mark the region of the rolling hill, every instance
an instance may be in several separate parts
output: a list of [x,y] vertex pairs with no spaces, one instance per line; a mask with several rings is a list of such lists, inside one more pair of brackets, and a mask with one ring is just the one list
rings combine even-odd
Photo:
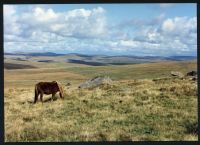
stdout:
[[[189,71],[197,70],[197,60],[192,57],[171,57],[179,59],[176,62],[162,57],[154,57],[148,56],[144,57],[126,56],[112,56],[72,54],[62,55],[56,57],[52,54],[40,54],[36,56],[31,56],[16,54],[5,54],[4,65],[4,93],[5,123],[5,142],[47,141],[155,141],[166,140],[170,141],[185,140],[198,140],[197,125],[198,125],[197,90],[197,81],[194,81],[187,77],[183,79],[170,76],[170,71],[179,71],[185,74]],[[52,95],[44,95],[44,103],[39,102],[33,105],[32,103],[34,96],[34,88],[35,84],[41,81],[56,81],[62,84],[64,88],[64,100],[59,99],[57,93],[55,101],[49,101]],[[79,89],[77,86],[89,79],[99,75],[108,76],[113,80],[113,84],[109,85],[103,85],[90,89]],[[65,86],[70,82],[71,86]]]
[[119,65],[136,64],[153,62],[166,61],[178,61],[193,60],[198,58],[195,56],[170,56],[166,57],[160,56],[132,56],[126,55],[116,56],[96,55],[89,55],[73,53],[65,54],[60,54],[49,52],[47,52],[45,53],[5,53],[4,56],[7,60],[7,58],[11,58],[15,60],[23,60],[23,61],[31,59],[33,62],[33,59],[39,62],[52,62],[57,61],[77,64],[81,64],[95,66],[100,66],[115,65]]

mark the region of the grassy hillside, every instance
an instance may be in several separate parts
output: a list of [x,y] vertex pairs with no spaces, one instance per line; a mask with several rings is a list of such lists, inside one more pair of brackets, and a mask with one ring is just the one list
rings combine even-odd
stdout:
[[[114,141],[131,140],[135,141],[146,140],[197,140],[197,82],[193,81],[188,78],[182,79],[170,77],[170,71],[179,71],[185,74],[189,71],[197,69],[197,61],[185,61],[177,62],[173,61],[119,66],[91,66],[54,62],[50,63],[29,61],[17,61],[8,59],[7,62],[18,63],[20,64],[37,66],[37,68],[31,69],[14,69],[10,70],[4,69],[4,77],[5,129],[5,141],[106,141]],[[56,101],[49,101],[50,95],[45,95],[43,99],[47,100],[43,104],[39,102],[34,105],[32,104],[34,93],[34,86],[36,82],[43,81],[52,81],[54,80],[60,81],[63,86],[68,82],[72,82],[72,86],[68,87],[65,86],[65,99],[61,100],[57,95]],[[108,75],[115,81],[110,85],[104,85],[91,89],[77,89],[77,85],[97,75]]]
[[197,62],[195,61],[185,61],[179,62],[173,61],[169,61],[167,62],[147,63],[142,64],[128,65],[110,66],[86,67],[71,67],[66,70],[86,76],[88,76],[105,75],[112,76],[110,77],[117,80],[124,79],[139,79],[150,78],[165,77],[170,76],[170,72],[173,71],[179,71],[185,74],[189,71],[198,69],[197,68]]
[[45,96],[46,102],[34,105],[30,103],[33,99],[33,89],[28,88],[20,89],[8,89],[5,93],[5,137],[6,141],[116,141],[131,140],[135,141],[146,140],[197,140],[198,137],[196,132],[197,128],[197,85],[194,81],[171,78],[164,79],[152,79],[124,81],[117,81],[112,84],[114,85],[105,85],[92,89],[69,89],[65,88],[65,100],[58,99],[52,102],[47,101],[50,96]]
[[143,79],[163,77],[170,77],[170,71],[179,71],[185,74],[189,71],[197,69],[197,61],[169,61],[168,62],[164,62],[150,63],[130,65],[98,66],[94,66],[78,65],[74,64],[72,65],[64,64],[57,65],[53,63],[48,65],[42,66],[43,64],[36,69],[20,69],[8,70],[4,69],[4,73],[5,75],[4,79],[6,88],[8,84],[8,86],[13,87],[18,86],[16,87],[33,86],[37,82],[42,80],[47,81],[56,80],[64,83],[71,82],[76,84],[84,81],[98,75],[106,75],[110,76],[113,80],[122,80]]

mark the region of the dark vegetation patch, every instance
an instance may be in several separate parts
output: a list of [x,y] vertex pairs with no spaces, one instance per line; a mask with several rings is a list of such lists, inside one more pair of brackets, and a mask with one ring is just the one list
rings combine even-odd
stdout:
[[192,121],[188,119],[189,120],[185,120],[183,123],[184,126],[186,130],[185,129],[185,133],[191,134],[195,134],[198,135],[198,122],[196,121]]
[[56,61],[50,60],[40,60],[37,62],[44,62],[49,63],[54,62]]
[[89,62],[81,60],[68,59],[68,62],[71,63],[82,64],[94,66],[104,66],[108,64],[97,62]]
[[24,69],[37,68],[35,66],[27,65],[20,64],[8,63],[4,63],[4,68],[7,69]]
[[134,64],[138,64],[142,62],[115,62],[117,63],[113,62],[114,63],[110,62],[112,63],[106,62],[102,63],[102,62],[89,61],[81,60],[69,59],[66,61],[70,63],[83,64],[93,66],[101,66],[116,65],[123,65]]
[[89,58],[90,59],[94,57],[95,56],[90,55],[78,54],[76,54],[77,56],[82,57]]
[[139,62],[134,62],[136,63],[132,62],[129,62],[131,63],[110,63],[108,64],[115,65],[122,65],[135,64],[139,64]]

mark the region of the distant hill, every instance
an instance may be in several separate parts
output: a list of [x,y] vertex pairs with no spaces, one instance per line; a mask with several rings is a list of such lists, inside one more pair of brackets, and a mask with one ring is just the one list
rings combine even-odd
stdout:
[[191,56],[172,56],[168,57],[156,56],[120,56],[103,56],[93,55],[95,56],[89,55],[85,55],[73,54],[75,55],[74,58],[69,57],[69,55],[65,55],[66,58],[66,62],[71,63],[83,64],[88,65],[94,66],[117,65],[138,64],[143,63],[155,62],[164,61],[177,61],[192,60],[197,59],[197,57]]
[[182,61],[187,60],[197,59],[197,57],[195,56],[169,56],[171,57],[166,57],[167,60]]
[[66,54],[59,54],[50,52],[46,52],[44,53],[4,53],[4,55],[17,55],[30,56],[36,56],[34,57],[41,56],[62,56]]
[[[198,58],[195,56],[169,56],[165,57],[161,56],[141,56],[123,55],[114,56],[102,55],[91,55],[74,53],[64,54],[59,54],[51,52],[45,52],[43,53],[4,53],[5,56],[7,56],[11,55],[12,57],[16,55],[17,56],[35,57],[47,57],[45,56],[52,57],[51,61],[48,57],[48,62],[50,63],[57,59],[58,58],[62,57],[62,61],[70,63],[81,64],[89,65],[94,66],[114,65],[118,65],[135,64],[145,63],[163,61],[176,61],[193,60]],[[38,62],[43,62],[42,60]]]

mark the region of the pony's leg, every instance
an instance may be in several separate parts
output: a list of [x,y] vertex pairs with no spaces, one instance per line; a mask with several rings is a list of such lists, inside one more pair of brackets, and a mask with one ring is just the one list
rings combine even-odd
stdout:
[[34,103],[36,103],[38,99],[38,94],[35,94]]
[[51,101],[52,99],[52,102],[55,97],[55,93],[52,93],[52,96]]
[[64,99],[64,98],[61,93],[62,92],[59,92],[60,98],[63,99]]
[[40,94],[40,99],[43,104],[43,93]]

